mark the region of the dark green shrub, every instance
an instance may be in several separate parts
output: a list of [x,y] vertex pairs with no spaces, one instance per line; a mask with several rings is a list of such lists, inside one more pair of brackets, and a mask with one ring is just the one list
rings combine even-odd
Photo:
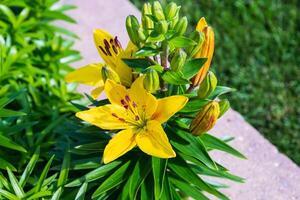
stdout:
[[[197,22],[200,17],[205,16],[208,22],[214,29],[216,38],[215,45],[215,53],[212,66],[212,69],[216,71],[222,82],[221,84],[230,85],[238,89],[238,93],[232,95],[231,99],[233,108],[237,110],[266,137],[282,151],[299,164],[300,160],[300,110],[297,104],[299,100],[300,83],[299,82],[300,72],[299,68],[300,60],[299,54],[300,50],[299,44],[300,40],[300,27],[299,2],[295,0],[289,1],[274,1],[270,0],[262,1],[248,1],[244,0],[234,1],[222,1],[218,0],[206,1],[187,0],[182,7],[183,14],[188,16],[191,25],[190,30],[194,29]],[[139,7],[142,5],[141,1],[131,0]],[[182,3],[184,1],[174,0],[178,3]],[[161,1],[164,3],[170,1]]]

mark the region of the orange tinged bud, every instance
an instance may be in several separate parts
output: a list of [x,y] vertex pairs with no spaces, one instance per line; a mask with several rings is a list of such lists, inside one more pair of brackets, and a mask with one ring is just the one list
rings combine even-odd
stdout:
[[193,80],[193,85],[196,86],[200,84],[204,79],[206,75],[209,70],[214,51],[214,34],[213,29],[209,26],[207,24],[205,20],[206,19],[202,17],[199,21],[196,28],[197,31],[204,33],[205,37],[205,40],[202,47],[196,54],[194,57],[197,58],[207,58],[207,60]]

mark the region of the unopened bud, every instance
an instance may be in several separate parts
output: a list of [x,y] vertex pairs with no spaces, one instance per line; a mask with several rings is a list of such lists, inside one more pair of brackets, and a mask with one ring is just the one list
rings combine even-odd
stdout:
[[220,111],[218,102],[214,101],[212,101],[206,105],[200,110],[196,116],[192,121],[190,126],[190,130],[193,135],[198,136],[206,132],[212,128],[215,124],[218,118]]
[[154,24],[153,21],[146,15],[152,15],[152,7],[150,3],[145,3],[143,6],[142,13],[142,17],[141,17],[143,28],[148,32],[146,33],[150,34],[152,30],[150,30],[154,28]]
[[218,118],[220,118],[230,107],[230,102],[226,99],[224,99],[220,101],[219,104],[220,109],[220,113]]
[[161,5],[159,1],[155,1],[154,3],[153,1],[152,10],[152,14],[159,20],[165,20],[165,18],[163,10]]
[[213,72],[211,71],[209,71],[207,75],[201,84],[200,84],[198,92],[198,97],[202,99],[204,99],[208,97],[215,89],[217,85],[217,79]]
[[193,31],[190,37],[190,39],[194,40],[197,44],[198,45],[188,47],[187,50],[188,53],[190,57],[194,57],[195,54],[196,56],[196,54],[201,48],[205,40],[205,35],[203,33],[196,30],[197,31]]
[[187,55],[186,54],[183,50],[179,49],[181,50],[176,51],[171,61],[171,64],[170,65],[172,70],[176,71],[180,71],[185,63]]
[[107,66],[103,66],[101,70],[102,78],[104,82],[108,79],[115,81],[116,83],[120,83],[120,79],[118,75],[114,70]]
[[139,38],[138,33],[140,25],[139,24],[138,20],[135,16],[131,15],[129,15],[128,17],[127,15],[126,22],[126,27],[130,40],[136,45],[140,44],[139,43]]
[[139,28],[138,31],[138,35],[139,41],[144,42],[146,39],[147,38],[144,32],[144,29],[143,28]]
[[146,73],[144,80],[144,86],[146,90],[152,93],[156,92],[159,88],[160,86],[159,76],[157,71],[153,69],[149,69]]
[[164,34],[168,31],[168,22],[166,20],[162,20],[158,22],[157,25],[156,31],[159,33]]
[[176,28],[174,28],[176,32],[180,35],[183,35],[186,31],[188,23],[187,17],[182,17],[178,22],[175,27]]
[[176,15],[178,11],[178,6],[175,4],[177,3],[171,2],[166,6],[165,11],[165,16],[167,20],[172,20]]

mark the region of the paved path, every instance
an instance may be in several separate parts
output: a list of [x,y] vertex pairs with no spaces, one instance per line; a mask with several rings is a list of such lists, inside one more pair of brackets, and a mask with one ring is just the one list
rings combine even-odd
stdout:
[[[247,179],[246,183],[242,184],[227,182],[231,187],[223,190],[232,200],[289,200],[300,199],[300,169],[288,158],[284,155],[278,152],[276,148],[260,135],[261,134],[245,121],[239,113],[232,110],[221,118],[212,132],[217,136],[233,136],[236,138],[231,144],[245,154],[249,160],[240,160],[236,158],[220,152],[214,152],[212,156],[218,161],[224,165],[233,172]],[[77,10],[71,11],[68,13],[77,20],[78,25],[67,25],[64,26],[77,33],[81,40],[76,43],[75,48],[81,51],[84,59],[74,65],[76,67],[93,62],[99,62],[100,59],[93,43],[92,32],[93,28],[103,28],[115,35],[118,35],[124,47],[128,40],[125,28],[125,17],[130,14],[140,15],[138,10],[126,0],[116,0],[112,1],[98,0],[62,0],[63,3],[74,4],[78,6]],[[88,88],[80,87],[79,91],[87,91]]]

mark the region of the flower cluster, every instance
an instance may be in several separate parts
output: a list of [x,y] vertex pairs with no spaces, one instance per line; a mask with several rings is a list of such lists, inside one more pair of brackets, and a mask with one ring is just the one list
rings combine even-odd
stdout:
[[137,146],[143,152],[154,157],[165,158],[175,157],[176,153],[172,146],[164,129],[168,123],[177,124],[195,136],[202,135],[212,128],[219,117],[229,109],[229,102],[225,99],[221,99],[220,95],[229,92],[230,88],[217,85],[217,78],[210,68],[214,50],[214,30],[209,26],[204,18],[200,19],[194,31],[188,34],[186,33],[188,21],[186,17],[180,17],[180,7],[174,3],[170,3],[163,9],[160,2],[156,1],[152,4],[147,3],[143,6],[141,22],[135,17],[131,15],[126,18],[126,27],[130,41],[124,50],[117,36],[113,36],[100,28],[94,31],[94,39],[96,47],[104,63],[93,63],[80,68],[66,76],[66,81],[82,83],[95,87],[91,92],[91,96],[96,100],[103,91],[110,103],[78,112],[75,116],[89,123],[111,132],[113,136],[105,148],[103,158],[104,163],[108,163],[120,157]]

